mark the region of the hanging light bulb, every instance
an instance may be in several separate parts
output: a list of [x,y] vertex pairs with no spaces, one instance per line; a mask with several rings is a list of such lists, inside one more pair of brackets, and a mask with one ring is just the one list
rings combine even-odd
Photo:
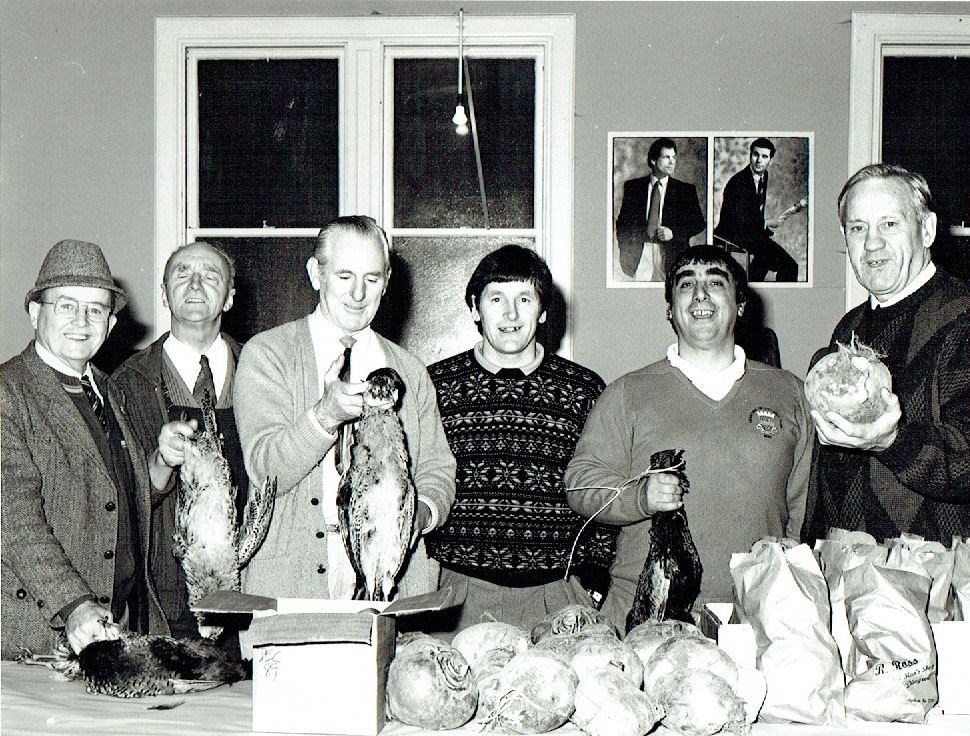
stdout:
[[458,38],[459,42],[458,65],[458,91],[455,110],[454,114],[452,118],[452,123],[456,126],[455,130],[458,135],[463,136],[469,133],[468,118],[463,103],[463,9],[459,8],[459,31]]

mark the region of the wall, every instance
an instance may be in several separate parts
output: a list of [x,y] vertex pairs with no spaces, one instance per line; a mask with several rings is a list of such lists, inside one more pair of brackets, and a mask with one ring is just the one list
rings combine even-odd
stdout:
[[574,358],[611,380],[628,370],[661,357],[673,334],[665,321],[662,291],[655,289],[606,290],[605,257],[608,210],[607,132],[644,130],[794,130],[815,132],[815,288],[762,290],[766,316],[779,335],[784,365],[802,376],[811,352],[826,341],[844,306],[844,255],[833,204],[846,174],[851,10],[966,13],[968,3],[911,3],[385,2],[214,0],[199,2],[160,0],[74,0],[4,0],[0,28],[0,361],[19,352],[32,335],[21,302],[51,244],[67,236],[101,243],[114,272],[131,295],[129,331],[117,338],[143,344],[151,331],[153,283],[153,84],[154,20],[156,16],[442,14],[464,7],[467,14],[572,13],[576,15],[575,226]]

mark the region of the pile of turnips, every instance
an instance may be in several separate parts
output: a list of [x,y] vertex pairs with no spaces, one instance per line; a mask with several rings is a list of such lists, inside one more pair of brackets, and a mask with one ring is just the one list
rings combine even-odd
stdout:
[[597,610],[573,604],[537,623],[531,631],[489,620],[459,631],[450,645],[426,635],[401,635],[387,678],[387,716],[420,728],[443,730],[466,726],[479,730],[524,734],[547,733],[570,722],[590,736],[644,736],[660,723],[673,732],[687,736],[709,736],[721,732],[747,734],[765,698],[765,681],[760,672],[742,669],[691,623],[650,620],[635,627],[622,640],[613,625]]

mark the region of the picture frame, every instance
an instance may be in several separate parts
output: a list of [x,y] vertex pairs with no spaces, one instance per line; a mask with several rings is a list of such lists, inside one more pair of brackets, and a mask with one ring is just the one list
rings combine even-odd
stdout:
[[[664,132],[608,132],[608,221],[606,279],[608,288],[647,288],[663,286],[665,268],[688,246],[708,242],[725,249],[743,266],[753,286],[770,288],[801,288],[813,286],[813,132],[744,131]],[[659,212],[651,215],[649,204],[657,175],[667,184],[659,189]]]

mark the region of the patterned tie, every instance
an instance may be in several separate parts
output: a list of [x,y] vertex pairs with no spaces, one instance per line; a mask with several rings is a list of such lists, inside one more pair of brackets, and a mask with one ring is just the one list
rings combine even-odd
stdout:
[[210,399],[214,404],[217,400],[213,377],[207,356],[203,354],[200,358],[200,364],[201,368],[193,388],[193,397],[201,407],[206,391],[209,392]]
[[651,241],[656,237],[656,233],[659,225],[660,213],[661,184],[658,179],[654,184],[651,190],[646,229],[647,235],[647,240]]
[[[350,449],[352,438],[352,422],[346,422],[338,429],[338,436],[335,448],[335,463],[338,473],[342,475],[351,458]],[[338,375],[338,379],[348,383],[351,379],[351,362],[352,348],[356,341],[353,337],[346,335],[339,339],[344,348],[343,357],[344,361]]]
[[107,419],[104,408],[103,402],[96,392],[89,377],[85,375],[81,377],[80,381],[82,390],[88,401],[104,432],[107,433]]
[[757,191],[759,202],[759,208],[763,213],[766,200],[766,174],[762,173],[759,178],[757,187]]

